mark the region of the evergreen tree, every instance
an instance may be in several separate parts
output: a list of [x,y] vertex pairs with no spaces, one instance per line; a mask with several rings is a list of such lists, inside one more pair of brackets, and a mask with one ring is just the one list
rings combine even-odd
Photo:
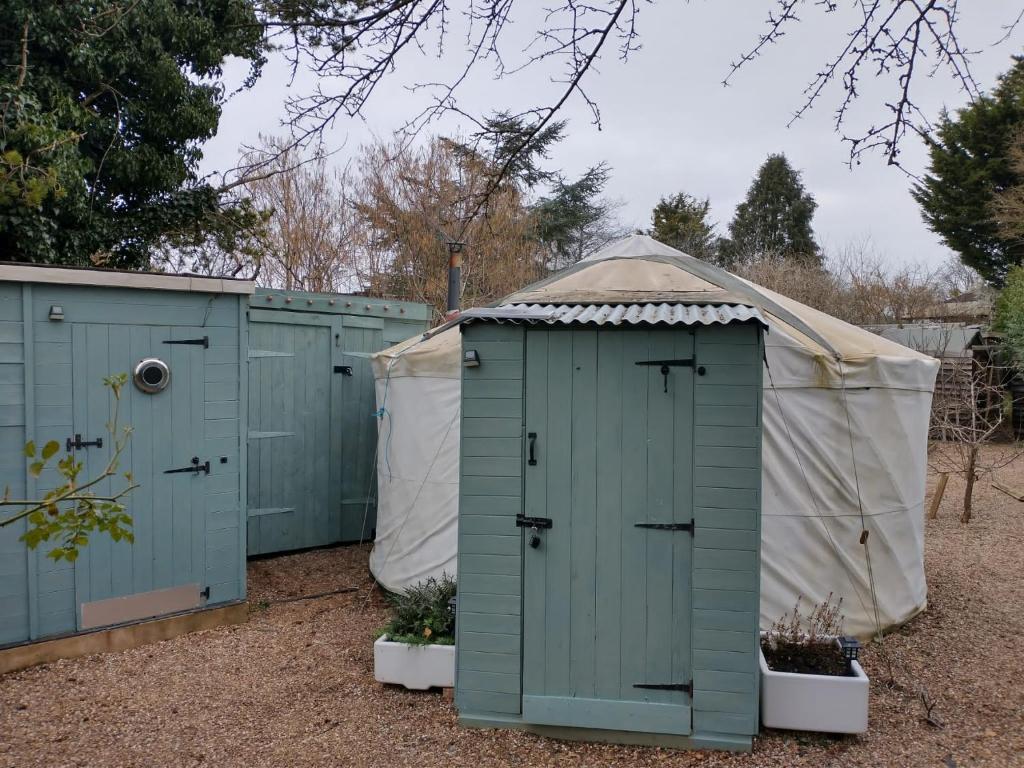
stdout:
[[662,197],[654,208],[652,214],[652,227],[648,230],[648,234],[658,240],[693,256],[710,261],[715,261],[717,240],[715,233],[715,225],[707,220],[710,208],[709,199],[700,200],[682,191],[667,198]]
[[546,255],[546,268],[556,270],[569,266],[623,234],[615,219],[616,204],[601,196],[610,177],[610,169],[603,163],[589,169],[574,182],[568,182],[559,177],[552,182],[550,195],[541,197],[534,205],[532,210],[536,224],[536,236]]
[[996,89],[956,113],[952,118],[947,112],[941,116],[935,137],[928,140],[930,159],[929,172],[920,184],[914,186],[913,195],[921,207],[925,221],[962,260],[993,285],[1002,286],[1011,267],[1024,262],[1024,241],[1006,236],[992,214],[993,201],[1003,191],[1024,184],[1024,177],[1011,161],[1011,146],[1015,136],[1024,126],[1024,57],[1017,57],[1011,70],[1000,77]]
[[264,41],[252,0],[148,0],[142,3],[110,0],[10,0],[0,21],[0,232],[2,259],[140,268],[148,265],[153,249],[170,241],[191,245],[213,237],[225,245],[260,218],[250,206],[199,178],[200,145],[215,134],[225,96],[220,69],[229,55],[251,62],[250,86],[263,63]]
[[729,226],[730,238],[723,245],[727,262],[734,263],[770,256],[820,261],[819,248],[815,241],[811,223],[817,205],[812,195],[805,190],[798,171],[793,169],[783,154],[773,154],[761,165],[744,201],[738,205],[733,219]]

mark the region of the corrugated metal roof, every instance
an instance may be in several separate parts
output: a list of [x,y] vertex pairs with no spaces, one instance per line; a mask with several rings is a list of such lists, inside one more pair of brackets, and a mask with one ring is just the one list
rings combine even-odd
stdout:
[[460,320],[467,322],[478,319],[514,322],[613,325],[637,324],[695,325],[726,324],[736,322],[756,322],[767,328],[769,324],[757,308],[738,304],[706,305],[668,303],[647,304],[588,305],[573,304],[551,305],[529,304],[508,304],[495,307],[470,309],[460,314]]

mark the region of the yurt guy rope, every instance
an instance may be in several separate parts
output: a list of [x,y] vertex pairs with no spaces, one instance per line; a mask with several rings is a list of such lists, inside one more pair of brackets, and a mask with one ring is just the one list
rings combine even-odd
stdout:
[[850,444],[852,467],[853,467],[858,506],[862,528],[861,541],[864,547],[869,584],[876,627],[876,640],[882,642],[882,633],[878,609],[876,587],[870,553],[869,534],[866,524],[859,482],[859,476],[852,432],[852,422],[847,394],[847,386],[844,367],[841,358],[838,363],[842,384],[842,394]]

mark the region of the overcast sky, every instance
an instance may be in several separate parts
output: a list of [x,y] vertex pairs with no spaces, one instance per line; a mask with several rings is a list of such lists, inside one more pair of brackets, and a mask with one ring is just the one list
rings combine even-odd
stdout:
[[[713,218],[723,232],[760,163],[771,152],[785,152],[820,205],[813,223],[819,243],[829,250],[869,241],[878,254],[891,261],[940,263],[949,253],[923,223],[906,175],[873,155],[852,170],[847,167],[848,149],[832,128],[832,113],[840,95],[833,89],[811,114],[787,129],[790,114],[801,104],[801,91],[833,50],[844,42],[850,15],[823,15],[808,5],[802,22],[780,43],[738,75],[730,88],[720,84],[732,61],[757,38],[769,1],[665,2],[643,8],[638,23],[643,48],[623,63],[609,50],[585,85],[602,110],[602,127],[598,131],[583,101],[576,97],[562,115],[570,121],[565,140],[552,152],[551,165],[574,175],[603,160],[613,168],[607,195],[624,203],[620,216],[627,226],[648,227],[651,209],[661,196],[679,191],[710,198]],[[457,68],[463,53],[454,34],[443,58],[413,50],[400,61],[394,77],[384,82],[367,108],[364,119],[343,119],[327,134],[327,145],[342,162],[373,137],[387,137],[418,111],[426,96],[408,91],[409,83],[442,80]],[[240,145],[256,143],[258,134],[281,135],[287,97],[308,92],[316,81],[304,71],[289,87],[287,66],[275,58],[252,90],[237,95],[226,105],[218,136],[205,147],[204,171],[223,171],[234,166]],[[1012,2],[962,2],[961,34],[963,47],[982,51],[973,58],[974,75],[983,88],[990,88],[1020,50],[1024,34],[992,48],[1015,13]],[[461,108],[477,115],[553,102],[558,88],[544,71],[530,70],[498,82],[485,66],[464,87]],[[915,85],[915,99],[929,117],[964,104],[967,98],[943,71],[930,80],[922,72]],[[882,105],[894,92],[866,82],[863,96],[847,129],[850,133],[887,117]],[[513,63],[539,20],[528,11],[518,19],[506,53]],[[913,173],[922,173],[928,160],[920,140],[910,136],[903,147],[902,163]],[[434,132],[449,134],[471,128],[450,119],[435,125]],[[237,81],[246,70],[229,66],[227,78]]]

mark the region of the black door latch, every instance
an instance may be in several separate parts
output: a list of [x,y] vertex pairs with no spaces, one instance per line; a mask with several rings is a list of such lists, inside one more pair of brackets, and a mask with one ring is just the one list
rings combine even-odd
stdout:
[[81,435],[76,433],[73,440],[69,436],[66,440],[66,451],[69,452],[73,449],[77,450],[80,449],[93,446],[102,448],[103,444],[103,438],[99,437],[94,441],[83,441]]
[[173,345],[186,345],[201,346],[205,349],[209,348],[209,336],[204,336],[196,339],[165,340],[161,343]]
[[353,377],[353,367],[346,365],[335,365],[333,368],[334,373],[339,373],[345,376]]
[[190,466],[168,470],[164,470],[164,474],[183,473],[191,472],[196,474],[203,472],[209,475],[210,473],[210,464],[209,460],[201,463],[199,457],[193,457],[191,461],[192,463]]
[[[684,359],[659,360],[637,361],[635,364],[639,366],[659,366],[659,372],[663,375],[664,381],[664,392],[668,393],[667,382],[671,367],[694,367],[694,361],[691,357]],[[703,367],[697,371],[703,376]]]

